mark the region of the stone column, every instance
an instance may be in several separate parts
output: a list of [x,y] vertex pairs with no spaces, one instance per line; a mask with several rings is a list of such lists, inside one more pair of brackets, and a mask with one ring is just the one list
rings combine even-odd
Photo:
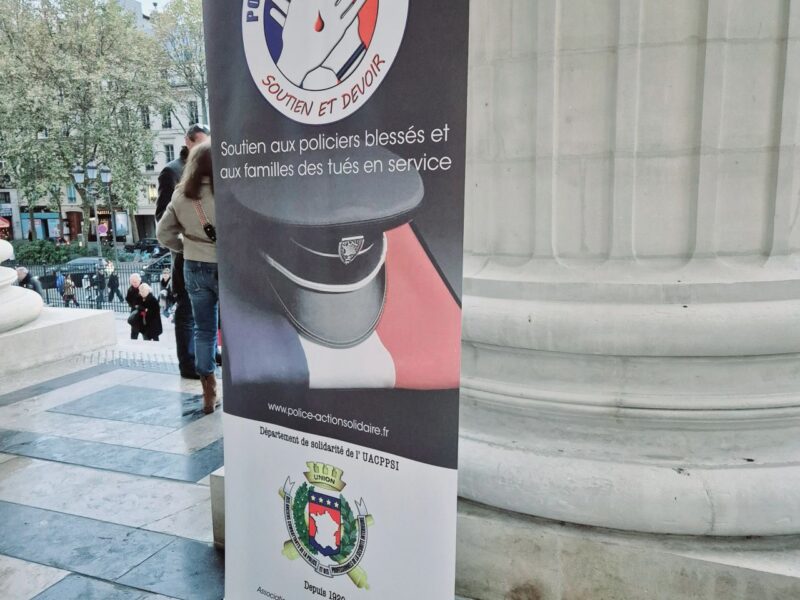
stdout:
[[[470,67],[460,495],[491,513],[528,515],[554,521],[634,532],[699,536],[775,536],[800,533],[800,212],[797,144],[800,94],[800,1],[788,0],[471,0]],[[469,546],[461,544],[460,556],[471,562]],[[504,597],[494,588],[483,597]]]
[[[35,320],[39,315],[43,306],[43,301],[40,295],[33,291],[18,287],[13,285],[17,278],[16,270],[5,267],[0,267],[0,333],[9,331]],[[11,258],[13,254],[13,248],[6,240],[0,240],[0,263]]]

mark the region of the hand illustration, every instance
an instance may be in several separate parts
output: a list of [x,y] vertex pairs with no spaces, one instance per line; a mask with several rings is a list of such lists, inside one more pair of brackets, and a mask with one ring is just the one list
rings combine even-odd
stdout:
[[346,30],[341,40],[333,49],[324,61],[323,66],[331,70],[337,74],[361,45],[362,47],[362,41],[359,34],[359,19],[356,19]]
[[[363,44],[359,35],[359,21],[357,17],[349,27],[339,42],[327,57],[322,65],[307,74],[303,82],[303,88],[310,90],[319,90],[332,88],[339,83],[339,74],[359,48],[363,48]],[[341,73],[343,79],[359,65],[356,59],[345,73]]]
[[283,28],[283,48],[277,66],[286,77],[296,85],[301,86],[307,74],[321,65],[339,42],[356,19],[366,0],[273,0],[277,8],[271,9],[270,14]]

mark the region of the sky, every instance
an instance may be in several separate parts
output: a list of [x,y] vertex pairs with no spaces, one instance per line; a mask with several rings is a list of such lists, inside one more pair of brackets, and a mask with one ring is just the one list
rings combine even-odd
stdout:
[[[149,16],[153,9],[154,8],[153,4],[154,4],[153,0],[141,0],[142,6],[142,10],[144,15]],[[170,0],[157,0],[158,8],[162,8],[168,4]]]

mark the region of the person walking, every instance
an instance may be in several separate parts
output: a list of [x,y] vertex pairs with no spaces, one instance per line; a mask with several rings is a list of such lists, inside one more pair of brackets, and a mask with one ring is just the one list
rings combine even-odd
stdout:
[[63,284],[63,291],[62,298],[64,303],[64,307],[68,309],[70,302],[74,303],[75,307],[79,307],[79,304],[76,298],[76,287],[69,273],[64,279]]
[[106,284],[106,278],[104,268],[102,265],[98,265],[95,273],[92,279],[92,285],[95,291],[95,300],[97,309],[102,309],[103,298],[105,294]]
[[169,317],[170,312],[174,303],[174,298],[171,285],[171,269],[166,266],[163,270],[159,281],[161,290],[159,295],[162,302],[163,302],[162,313],[165,318]]
[[45,295],[42,287],[37,277],[33,276],[26,267],[17,267],[16,269],[18,284],[21,287],[35,291],[45,300]]
[[108,287],[108,302],[111,302],[116,296],[121,303],[125,301],[120,291],[120,286],[119,279],[112,262],[109,266]]
[[141,330],[144,341],[159,341],[159,337],[163,331],[159,302],[152,293],[151,287],[146,282],[139,285],[140,304],[141,308],[140,312],[142,324]]
[[132,273],[129,279],[130,286],[127,291],[125,299],[131,311],[128,322],[131,327],[130,339],[134,340],[137,339],[142,330],[143,325],[141,317],[142,304],[139,289],[142,284],[140,275],[137,273]]
[[219,294],[216,250],[215,209],[213,189],[213,175],[210,139],[194,147],[189,155],[182,179],[157,227],[157,236],[160,243],[175,252],[184,254],[184,278],[194,316],[195,368],[202,382],[204,400],[203,409],[206,414],[213,412],[217,404],[215,365]]
[[[190,299],[186,290],[183,275],[183,255],[172,251],[172,275],[171,284],[174,301],[173,319],[175,332],[176,346],[180,375],[185,378],[195,379],[199,377],[195,369],[194,324]],[[207,139],[210,134],[209,130],[205,125],[194,124],[187,130],[184,140],[185,145],[181,149],[179,157],[166,165],[159,175],[158,184],[158,196],[155,213],[157,221],[161,219],[171,200],[176,187],[181,178],[190,150]]]
[[55,286],[59,295],[63,298],[64,292],[64,280],[65,282],[64,276],[60,270],[58,270],[55,275]]

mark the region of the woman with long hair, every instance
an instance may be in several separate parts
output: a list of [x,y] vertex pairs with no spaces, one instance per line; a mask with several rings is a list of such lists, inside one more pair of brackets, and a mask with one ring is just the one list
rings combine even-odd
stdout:
[[185,286],[191,302],[194,319],[195,367],[202,383],[204,400],[203,409],[206,414],[213,412],[217,404],[217,384],[215,376],[215,360],[219,294],[216,249],[215,213],[211,148],[211,140],[193,146],[190,152],[181,179],[163,216],[157,226],[157,236],[160,243],[169,249],[183,254]]

